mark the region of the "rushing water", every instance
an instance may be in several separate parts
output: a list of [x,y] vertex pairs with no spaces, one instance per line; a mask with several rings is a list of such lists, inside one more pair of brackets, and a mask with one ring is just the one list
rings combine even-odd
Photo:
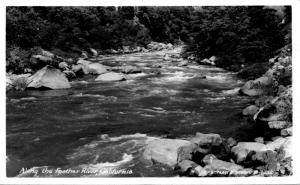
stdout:
[[[196,64],[183,67],[177,67],[176,63],[163,61],[163,55],[167,52],[157,52],[153,53],[141,53],[104,57],[98,60],[102,63],[112,66],[127,64],[142,67],[144,73],[128,75],[129,80],[117,82],[94,82],[95,76],[90,76],[71,82],[72,88],[65,90],[49,90],[43,91],[33,90],[21,92],[8,92],[7,97],[7,176],[17,176],[22,168],[49,169],[75,169],[80,170],[84,168],[92,170],[99,169],[131,169],[132,173],[124,176],[175,176],[173,170],[158,164],[152,166],[143,161],[142,156],[143,148],[148,142],[157,137],[179,138],[186,138],[198,132],[207,133],[217,133],[224,137],[240,137],[245,136],[242,130],[244,120],[239,115],[242,109],[249,103],[250,99],[242,96],[228,94],[227,90],[233,89],[242,85],[242,82],[229,72],[215,67],[198,65]],[[91,176],[95,174],[75,173],[57,174],[38,173],[38,176]],[[160,74],[151,73],[154,69],[151,65],[161,63]],[[206,75],[206,80],[200,77]],[[102,177],[106,174],[97,174]]]

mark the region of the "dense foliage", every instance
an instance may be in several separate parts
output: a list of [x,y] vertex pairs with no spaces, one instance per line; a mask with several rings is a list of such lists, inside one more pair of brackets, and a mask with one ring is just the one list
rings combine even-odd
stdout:
[[281,30],[282,16],[278,15],[276,10],[263,7],[250,6],[250,7],[242,6],[244,7],[202,7],[202,11],[196,12],[192,21],[193,25],[191,32],[192,38],[188,50],[196,50],[199,58],[205,58],[214,55],[220,57],[216,65],[234,70],[239,70],[243,66],[251,64],[262,63],[266,62],[270,57],[274,55],[274,51],[284,46],[284,35]]
[[[123,46],[145,46],[151,41],[155,41],[168,43],[185,42],[187,46],[186,51],[194,52],[199,60],[213,56],[218,56],[217,66],[226,68],[237,71],[244,66],[252,69],[251,65],[259,66],[267,61],[273,55],[275,51],[284,46],[286,38],[284,37],[290,28],[285,26],[291,22],[291,7],[286,7],[282,13],[286,15],[279,15],[277,10],[264,7],[250,6],[218,7],[7,7],[6,15],[7,21],[7,49],[16,48],[29,56],[23,50],[28,51],[34,47],[40,47],[51,51],[56,50],[57,52],[78,53],[89,48],[93,48],[103,50],[112,48],[117,49]],[[261,69],[259,73],[265,72]],[[285,22],[282,21],[285,16]]]
[[10,45],[20,46],[22,48],[31,48],[35,46],[39,46],[45,49],[51,49],[58,48],[65,51],[75,51],[79,49],[85,49],[91,47],[99,49],[120,48],[127,45],[132,46],[139,45],[144,46],[152,40],[164,42],[175,42],[176,39],[181,39],[186,35],[189,25],[190,7],[97,7],[7,7],[7,44]]

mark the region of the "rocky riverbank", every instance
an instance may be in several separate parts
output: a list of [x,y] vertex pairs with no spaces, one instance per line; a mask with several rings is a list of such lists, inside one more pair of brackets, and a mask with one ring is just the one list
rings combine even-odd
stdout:
[[[135,66],[117,66],[113,67],[101,64],[101,58],[108,55],[116,55],[143,52],[151,52],[169,50],[175,49],[171,43],[168,44],[152,42],[147,45],[147,49],[139,46],[132,48],[128,46],[125,46],[121,49],[116,50],[110,49],[104,51],[96,50],[90,47],[90,51],[82,51],[81,56],[77,58],[64,58],[49,51],[44,50],[41,48],[33,48],[33,53],[29,56],[25,57],[19,52],[11,51],[9,54],[9,59],[19,63],[25,63],[22,70],[22,74],[15,74],[15,71],[9,71],[6,75],[6,90],[25,90],[26,88],[35,89],[64,89],[72,87],[69,82],[75,79],[83,77],[85,75],[97,75],[96,81],[115,81],[126,80],[126,74],[141,73],[143,70]],[[182,63],[182,60],[178,61]]]
[[237,141],[233,138],[223,138],[218,134],[212,134],[197,133],[195,137],[184,139],[158,139],[151,142],[146,148],[144,153],[144,157],[148,162],[155,163],[157,162],[168,165],[178,172],[182,176],[198,176],[202,177],[217,176],[281,176],[292,175],[292,159],[291,148],[292,124],[292,69],[291,48],[287,46],[282,49],[278,55],[269,60],[269,70],[262,76],[254,80],[247,81],[240,89],[231,90],[234,92],[238,92],[242,95],[257,97],[253,103],[241,111],[243,116],[248,117],[251,123],[257,128],[264,129],[263,135],[251,141]]

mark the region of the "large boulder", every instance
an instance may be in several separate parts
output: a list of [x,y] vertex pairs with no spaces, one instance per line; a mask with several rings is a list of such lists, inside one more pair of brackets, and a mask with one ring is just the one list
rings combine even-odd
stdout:
[[34,89],[40,88],[59,89],[63,89],[70,88],[71,86],[68,80],[64,74],[64,73],[57,69],[51,66],[48,65],[38,71],[33,75],[28,78],[28,84],[27,88],[36,88]]
[[263,76],[255,80],[251,80],[245,83],[243,87],[241,88],[240,92],[243,94],[250,96],[260,96],[269,93],[271,88],[272,88],[272,84],[273,82],[271,77],[267,76]]
[[173,167],[177,164],[178,158],[178,151],[180,147],[191,145],[191,142],[187,141],[188,140],[172,139],[156,139],[148,143],[143,154],[144,159],[148,160],[149,161],[156,162],[167,165],[171,167]]
[[267,151],[268,149],[265,144],[260,143],[256,142],[239,142],[236,146],[232,147],[231,152],[235,155],[236,159],[236,162],[239,163],[243,162],[246,158],[250,152],[256,152]]
[[95,80],[96,81],[118,81],[125,80],[125,78],[122,74],[114,72],[107,72],[109,73],[102,74],[98,76]]

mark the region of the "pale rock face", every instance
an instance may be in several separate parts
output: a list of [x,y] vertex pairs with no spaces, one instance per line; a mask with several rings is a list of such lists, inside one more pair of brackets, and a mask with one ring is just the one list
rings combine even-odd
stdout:
[[28,78],[28,84],[27,88],[39,88],[44,87],[52,89],[63,89],[70,88],[71,86],[68,80],[64,74],[64,73],[59,70],[54,68],[50,66],[45,66],[45,67],[36,72],[35,74]]
[[109,73],[102,74],[98,76],[95,80],[96,81],[118,81],[125,80],[125,78],[122,74],[113,72],[107,72]]
[[259,108],[258,107],[254,105],[251,105],[249,106],[242,110],[244,111],[242,112],[244,116],[252,116],[256,114],[259,110]]
[[143,154],[144,159],[151,161],[157,162],[163,164],[165,164],[171,167],[174,167],[177,163],[178,153],[178,149],[181,147],[191,145],[191,142],[187,141],[188,140],[172,139],[157,139],[152,141],[147,145]]

